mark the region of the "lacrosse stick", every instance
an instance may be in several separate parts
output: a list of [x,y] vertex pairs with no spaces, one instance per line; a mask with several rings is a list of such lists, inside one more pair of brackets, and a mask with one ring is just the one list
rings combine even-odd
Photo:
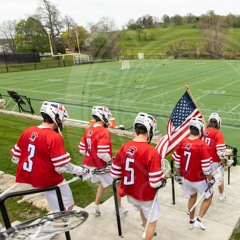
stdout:
[[10,228],[4,232],[0,232],[0,240],[8,240],[12,239],[23,240],[43,240],[50,239],[55,236],[60,234],[71,230],[77,227],[86,221],[88,217],[88,213],[84,211],[59,211],[61,212],[52,213],[31,219],[15,226]]
[[[158,197],[158,193],[159,189],[160,189],[166,185],[166,180],[164,181],[163,179],[162,185],[158,187],[154,198],[153,201],[149,215],[145,226],[144,231],[142,235],[142,238],[145,239],[147,230],[148,227],[150,222],[150,218],[151,218],[154,207]],[[164,173],[164,174],[166,177],[169,173],[171,169],[170,165],[168,161],[169,160],[163,159],[161,161],[162,169]]]
[[91,171],[91,174],[96,175],[100,175],[105,174],[110,172],[111,168],[111,162],[107,164],[106,168],[96,168]]
[[[208,186],[207,189],[206,189],[195,203],[187,213],[189,216],[190,214],[193,210],[198,204],[205,195],[207,192],[212,186]],[[221,172],[220,169],[224,166],[221,166],[215,170],[212,174],[213,177],[216,173],[219,175],[220,175],[219,172]],[[220,183],[222,182],[218,183],[218,184],[222,184]],[[222,176],[222,172],[221,175]]]
[[16,188],[20,183],[17,183],[15,184],[9,188],[5,190],[5,191],[0,194],[0,198],[1,197],[12,190]]
[[15,183],[14,185],[7,189],[3,192],[0,194],[0,198],[4,196],[6,194],[10,192],[13,192],[14,189],[16,192],[16,188],[18,191],[29,189],[30,189],[33,187],[29,184],[19,183]]
[[[34,194],[24,197],[20,200],[17,201],[18,204],[22,203],[28,200],[33,199],[37,197],[43,196],[42,195],[42,193],[37,193],[35,194]],[[80,178],[81,176],[76,176],[78,177],[73,177],[73,178],[67,181],[57,185],[59,186],[59,187],[64,185],[69,184],[75,181],[80,179],[81,180],[81,178]]]

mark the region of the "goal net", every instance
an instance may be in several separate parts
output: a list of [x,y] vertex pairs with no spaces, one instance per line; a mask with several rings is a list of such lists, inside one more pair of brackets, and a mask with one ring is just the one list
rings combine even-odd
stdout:
[[88,63],[92,63],[93,61],[92,56],[90,55],[76,54],[77,55],[73,55],[73,60],[74,64],[79,64]]
[[130,69],[130,64],[129,60],[124,60],[123,62],[122,60],[122,65],[121,69],[125,70],[126,69]]

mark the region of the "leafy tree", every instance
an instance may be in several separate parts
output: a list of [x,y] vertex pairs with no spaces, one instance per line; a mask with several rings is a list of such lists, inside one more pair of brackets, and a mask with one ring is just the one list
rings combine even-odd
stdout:
[[[65,45],[66,46],[74,48],[76,50],[78,50],[78,43],[80,47],[81,46],[82,46],[85,41],[86,40],[88,36],[88,32],[87,31],[84,27],[80,26],[76,26],[78,27],[71,28],[67,31],[63,33],[62,34],[62,38]],[[77,41],[78,39],[78,42]]]
[[36,14],[37,18],[41,21],[43,25],[47,30],[49,32],[52,48],[54,54],[57,54],[58,50],[56,45],[60,43],[58,40],[58,36],[59,37],[64,26],[64,23],[62,19],[61,18],[59,10],[57,9],[55,5],[50,3],[50,1],[46,0],[40,0],[42,1],[42,5],[37,8],[37,12]]
[[117,35],[115,34],[109,33],[111,34],[99,34],[91,41],[90,45],[90,49],[91,55],[95,58],[116,58],[120,55],[122,54],[123,50],[121,46],[117,43]]
[[0,26],[0,35],[2,38],[7,40],[8,46],[12,51],[13,52],[15,52],[16,48],[14,40],[15,32],[16,20],[10,21],[9,19],[8,21],[4,21]]
[[19,52],[44,52],[48,51],[49,47],[48,40],[48,36],[46,31],[43,26],[39,20],[32,17],[30,17],[26,20],[21,20],[16,26],[16,32],[15,36],[16,50]]

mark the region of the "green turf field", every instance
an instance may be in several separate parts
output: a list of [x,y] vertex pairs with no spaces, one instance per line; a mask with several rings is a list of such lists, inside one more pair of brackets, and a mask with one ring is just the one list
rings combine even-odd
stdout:
[[[20,94],[25,95],[31,98],[33,107],[37,115],[43,100],[59,101],[64,103],[69,113],[70,118],[87,121],[91,118],[91,109],[93,105],[105,105],[110,109],[117,121],[117,125],[123,124],[126,129],[132,130],[132,124],[137,113],[143,111],[155,115],[158,121],[158,130],[161,130],[165,135],[167,122],[175,105],[185,91],[185,84],[188,84],[195,99],[206,120],[211,112],[216,112],[220,114],[223,120],[223,124],[221,129],[225,135],[225,140],[227,144],[240,148],[239,138],[240,130],[240,62],[235,60],[231,61],[227,60],[178,60],[167,59],[163,60],[139,60],[131,61],[131,70],[121,70],[121,62],[87,64],[63,68],[57,68],[11,73],[0,74],[0,92],[8,103],[7,90],[13,90]],[[11,111],[15,105],[12,100],[6,108]]]

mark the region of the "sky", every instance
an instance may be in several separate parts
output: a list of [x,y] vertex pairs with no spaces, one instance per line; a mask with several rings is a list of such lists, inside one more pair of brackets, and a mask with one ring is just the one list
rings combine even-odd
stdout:
[[[67,15],[73,18],[76,23],[86,28],[89,23],[96,23],[103,17],[108,17],[113,20],[118,28],[120,29],[127,24],[130,19],[136,20],[140,17],[147,14],[161,19],[163,15],[173,16],[177,14],[184,16],[190,13],[199,16],[208,12],[206,11],[213,10],[215,14],[224,15],[231,13],[235,15],[240,15],[240,0],[159,0],[49,0],[51,4],[54,4],[63,16]],[[16,20],[25,19],[36,12],[37,7],[41,4],[41,0],[2,0],[0,15],[0,24],[5,21],[10,20]]]

